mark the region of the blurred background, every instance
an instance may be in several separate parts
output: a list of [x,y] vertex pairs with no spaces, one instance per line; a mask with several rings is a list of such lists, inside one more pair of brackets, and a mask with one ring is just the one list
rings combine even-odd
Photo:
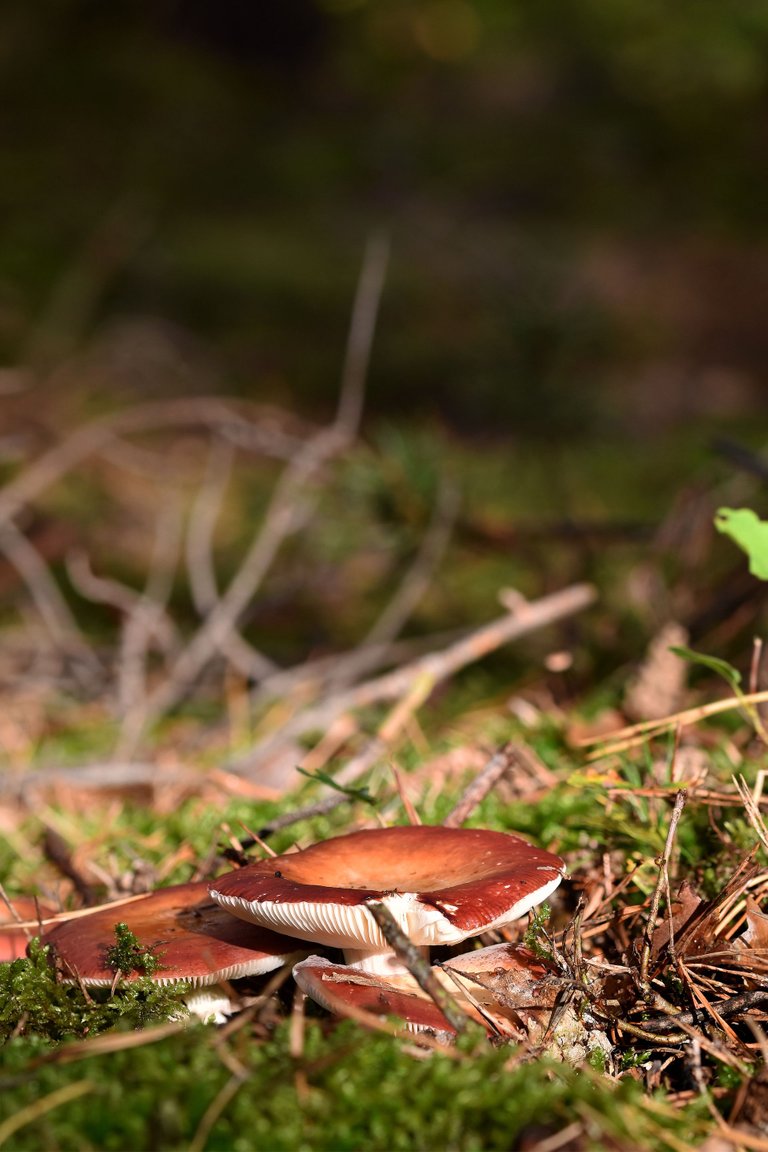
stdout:
[[6,0],[0,11],[0,351],[4,396],[45,378],[73,354],[96,350],[101,384],[80,372],[65,387],[81,401],[107,384],[116,399],[222,389],[325,414],[334,403],[351,300],[366,238],[381,229],[392,237],[392,257],[371,373],[368,414],[425,419],[474,435],[560,441],[582,437],[655,438],[694,424],[753,424],[766,411],[768,350],[765,174],[768,137],[768,7],[753,0],[681,0],[677,5],[619,0],[423,0],[37,0]]
[[[373,349],[361,440],[344,455],[301,539],[285,551],[243,624],[249,637],[284,664],[357,642],[442,514],[453,535],[439,578],[415,606],[411,629],[423,633],[487,620],[505,584],[537,596],[581,578],[596,582],[607,612],[589,637],[565,636],[581,652],[582,670],[563,693],[640,654],[650,635],[672,618],[711,653],[731,652],[747,668],[764,597],[739,556],[713,531],[712,516],[719,504],[765,506],[762,447],[768,403],[768,210],[768,6],[749,0],[680,0],[676,5],[620,0],[278,0],[6,0],[0,9],[0,468],[6,481],[90,418],[150,400],[224,395],[271,404],[280,426],[328,421],[336,405],[352,302],[368,239],[388,235],[391,255]],[[17,524],[51,570],[37,586],[4,535],[0,587],[14,607],[2,620],[29,622],[29,601],[55,581],[84,629],[114,635],[115,608],[93,608],[103,592],[69,562],[76,544],[95,568],[140,588],[150,565],[164,468],[174,466],[180,507],[198,484],[203,494],[190,516],[213,549],[222,581],[232,580],[265,506],[275,474],[240,454],[230,483],[228,455],[179,433],[160,440],[160,453],[87,460],[29,498]],[[211,602],[168,575],[181,617]],[[448,482],[460,495],[452,513],[438,511]],[[70,634],[72,622],[54,596],[47,609]],[[526,652],[504,674],[526,674],[533,656]],[[168,544],[168,572],[179,559]]]

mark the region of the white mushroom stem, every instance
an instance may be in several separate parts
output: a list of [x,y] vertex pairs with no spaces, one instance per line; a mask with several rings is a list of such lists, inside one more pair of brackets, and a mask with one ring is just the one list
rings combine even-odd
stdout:
[[[405,977],[404,983],[409,983],[410,976],[407,969],[393,951],[388,948],[377,950],[343,948],[343,954],[347,965],[362,972],[385,977],[389,979]],[[424,946],[418,948],[419,953],[427,960],[429,959],[429,948]]]

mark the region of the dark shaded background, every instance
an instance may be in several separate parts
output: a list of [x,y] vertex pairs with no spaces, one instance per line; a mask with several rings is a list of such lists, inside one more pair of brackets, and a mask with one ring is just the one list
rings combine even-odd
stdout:
[[0,344],[6,393],[96,344],[105,381],[124,401],[142,395],[220,388],[326,411],[335,394],[351,297],[366,237],[379,228],[392,234],[393,256],[371,376],[371,412],[440,418],[463,431],[547,437],[649,435],[695,421],[754,424],[766,409],[768,266],[766,258],[766,146],[768,142],[768,6],[753,0],[683,0],[672,6],[651,0],[425,0],[37,0],[6,0],[0,12]]

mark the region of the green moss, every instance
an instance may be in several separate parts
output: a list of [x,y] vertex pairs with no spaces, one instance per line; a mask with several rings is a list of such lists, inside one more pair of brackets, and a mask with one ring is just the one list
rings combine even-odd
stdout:
[[[364,1034],[348,1023],[326,1033],[318,1021],[308,1021],[302,1058],[290,1057],[285,1026],[270,1040],[258,1044],[242,1031],[229,1041],[230,1053],[244,1069],[241,1080],[221,1060],[210,1033],[198,1025],[160,1042],[71,1065],[33,1067],[41,1048],[37,1042],[15,1040],[6,1046],[0,1088],[0,1124],[31,1103],[64,1086],[89,1080],[90,1091],[20,1129],[14,1136],[14,1150],[150,1147],[169,1150],[188,1148],[208,1110],[218,1098],[222,1109],[204,1146],[210,1150],[250,1150],[264,1146],[272,1151],[384,1149],[509,1149],[526,1134],[555,1132],[574,1120],[587,1118],[591,1147],[611,1144],[643,1150],[672,1148],[672,1141],[699,1138],[705,1129],[703,1105],[682,1117],[658,1100],[651,1111],[642,1109],[642,1092],[633,1081],[614,1086],[589,1070],[580,1072],[546,1060],[529,1063],[510,1061],[511,1049],[476,1048],[467,1040],[458,1046],[458,1058],[425,1054],[423,1059],[408,1058],[399,1042],[385,1036]],[[234,1094],[226,1099],[220,1095],[227,1085]]]
[[145,977],[117,987],[113,993],[106,989],[93,990],[89,995],[77,984],[59,980],[49,958],[48,949],[34,939],[29,946],[29,957],[16,960],[9,964],[0,964],[0,1038],[6,1039],[12,1035],[35,1036],[56,1042],[73,1037],[90,1036],[119,1025],[134,1028],[166,1020],[172,1015],[184,1011],[183,998],[187,986],[177,986],[171,991]]
[[162,967],[161,961],[151,948],[145,948],[141,946],[136,936],[124,921],[115,925],[116,944],[107,949],[107,961],[110,967],[126,976],[138,972],[145,976],[150,977]]

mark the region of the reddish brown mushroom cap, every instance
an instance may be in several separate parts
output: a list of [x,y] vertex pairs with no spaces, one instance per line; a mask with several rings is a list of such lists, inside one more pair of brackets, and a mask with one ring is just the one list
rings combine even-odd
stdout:
[[[205,883],[191,883],[158,890],[123,906],[97,909],[88,915],[63,922],[44,934],[42,943],[51,945],[66,974],[88,985],[111,985],[115,982],[116,969],[109,961],[109,952],[115,945],[115,924],[125,922],[142,949],[151,949],[159,965],[150,977],[160,985],[183,981],[195,986],[271,971],[304,955],[293,939],[240,921],[210,900]],[[124,980],[135,980],[145,974],[141,970],[121,975]]]
[[41,934],[40,921],[55,916],[55,910],[31,897],[14,897],[10,902],[10,907],[0,899],[0,963],[9,962],[25,956],[28,943],[30,939]]
[[[440,968],[459,977],[458,985],[478,1004],[489,1010],[499,1025],[505,1017],[527,1029],[532,1022],[537,1023],[550,1014],[562,989],[562,979],[554,962],[539,956],[523,945],[497,944],[457,956],[443,962]],[[452,982],[446,986],[457,995],[457,983]]]
[[264,860],[218,878],[210,887],[214,899],[237,915],[294,936],[337,947],[382,952],[388,947],[366,905],[372,901],[383,901],[414,944],[425,945],[454,943],[516,919],[544,900],[557,887],[565,871],[562,859],[513,835],[483,830],[417,826],[360,831],[325,841],[304,850]]
[[496,976],[511,975],[522,984],[533,985],[549,977],[559,975],[558,970],[553,961],[538,955],[525,945],[519,944],[500,943],[461,954],[444,961],[441,966],[459,974],[474,977],[480,980]]
[[321,957],[312,956],[294,966],[293,974],[297,984],[313,1000],[332,1013],[343,1016],[347,1006],[378,1016],[397,1016],[417,1030],[428,1030],[453,1036],[457,1033],[434,1002],[420,995],[403,991],[370,974],[362,974],[353,966],[335,964]]

